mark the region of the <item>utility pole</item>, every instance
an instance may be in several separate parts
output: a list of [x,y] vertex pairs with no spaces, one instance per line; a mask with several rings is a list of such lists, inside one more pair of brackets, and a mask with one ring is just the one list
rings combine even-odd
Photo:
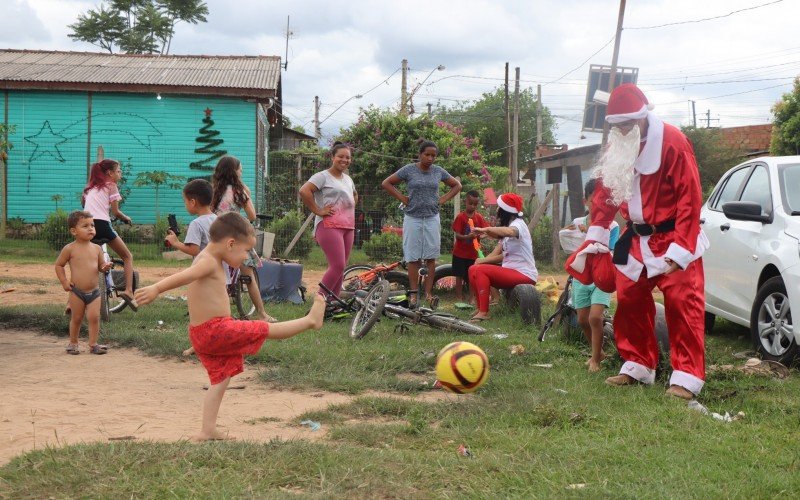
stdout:
[[691,99],[692,111],[693,123],[693,127],[696,128],[697,126],[697,122],[695,105],[695,101]]
[[428,117],[431,117],[432,115],[432,103],[428,102],[430,103],[427,103],[428,112],[427,110]]
[[541,84],[537,84],[537,108],[536,125],[537,129],[535,157],[539,157],[539,147],[542,143],[543,130],[542,115],[542,97]]
[[504,102],[504,107],[507,137],[507,146],[505,155],[507,159],[507,166],[510,172],[511,171],[513,162],[512,155],[512,132],[509,99],[509,63],[505,62],[505,67]]
[[407,93],[407,80],[408,64],[407,59],[402,59],[401,82],[401,92],[400,115],[406,117],[408,116],[407,103],[408,98]]
[[319,117],[319,112],[320,106],[319,97],[315,96],[314,102],[315,106],[314,119],[314,136],[318,141],[321,137],[321,131]]
[[[623,23],[626,0],[620,0],[620,4],[617,27],[616,31],[614,49],[612,60],[611,71],[609,79],[609,87],[608,89],[609,93],[614,90],[616,82],[617,65],[619,52],[620,41]],[[609,124],[604,121],[602,143],[603,147],[606,144],[609,130]]]
[[515,67],[515,82],[514,105],[513,130],[513,156],[512,167],[510,171],[511,183],[511,191],[515,193],[518,180],[519,143],[519,117],[520,107],[519,102],[520,80],[520,67]]

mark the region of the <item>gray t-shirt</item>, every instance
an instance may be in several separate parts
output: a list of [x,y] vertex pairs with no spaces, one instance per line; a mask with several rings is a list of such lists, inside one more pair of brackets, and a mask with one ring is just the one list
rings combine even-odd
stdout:
[[355,229],[355,186],[350,176],[344,173],[339,180],[327,170],[316,173],[310,177],[309,182],[318,188],[314,193],[314,200],[317,206],[321,208],[333,204],[334,213],[323,218],[317,215],[315,218],[314,233],[321,222],[323,222],[323,227],[345,229]]
[[199,216],[189,224],[184,241],[185,244],[191,244],[198,245],[200,250],[201,251],[209,244],[209,230],[211,225],[217,217],[217,215],[213,213]]
[[397,176],[406,183],[409,202],[404,214],[417,218],[431,217],[439,213],[439,183],[445,181],[452,177],[446,170],[439,166],[434,164],[426,171],[421,170],[415,162],[404,166],[396,172]]

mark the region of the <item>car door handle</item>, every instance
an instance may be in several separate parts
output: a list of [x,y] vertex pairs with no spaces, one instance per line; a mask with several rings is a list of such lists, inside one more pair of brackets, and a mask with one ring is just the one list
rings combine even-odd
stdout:
[[725,223],[720,226],[721,231],[726,231],[730,229],[730,225],[729,223]]

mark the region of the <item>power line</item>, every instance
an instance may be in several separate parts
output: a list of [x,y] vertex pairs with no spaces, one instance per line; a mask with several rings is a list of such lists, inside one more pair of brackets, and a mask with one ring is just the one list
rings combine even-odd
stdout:
[[639,27],[625,27],[624,30],[643,30],[659,28],[678,25],[697,23],[713,20],[724,18],[738,13],[756,9],[782,2],[784,0],[776,0],[771,2],[766,3],[746,8],[736,10],[723,15],[715,16],[701,19],[684,21],[675,22],[658,25]]
[[565,77],[583,67],[590,60],[604,49],[614,41],[616,35],[614,35],[599,49],[576,67],[564,74],[558,78],[549,82],[542,83],[542,86],[544,86],[555,83],[559,81]]

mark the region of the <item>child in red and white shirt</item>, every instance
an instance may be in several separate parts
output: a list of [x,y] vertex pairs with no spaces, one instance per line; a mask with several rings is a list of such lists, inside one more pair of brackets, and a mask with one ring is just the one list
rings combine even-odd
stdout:
[[[455,234],[455,243],[453,248],[452,267],[455,278],[455,294],[458,301],[462,300],[463,283],[468,281],[468,270],[479,256],[478,250],[479,246],[478,233],[472,231],[477,227],[483,228],[490,226],[477,210],[480,200],[479,191],[471,190],[465,196],[465,210],[459,213],[453,221],[452,228]],[[469,301],[472,302],[472,296]]]

